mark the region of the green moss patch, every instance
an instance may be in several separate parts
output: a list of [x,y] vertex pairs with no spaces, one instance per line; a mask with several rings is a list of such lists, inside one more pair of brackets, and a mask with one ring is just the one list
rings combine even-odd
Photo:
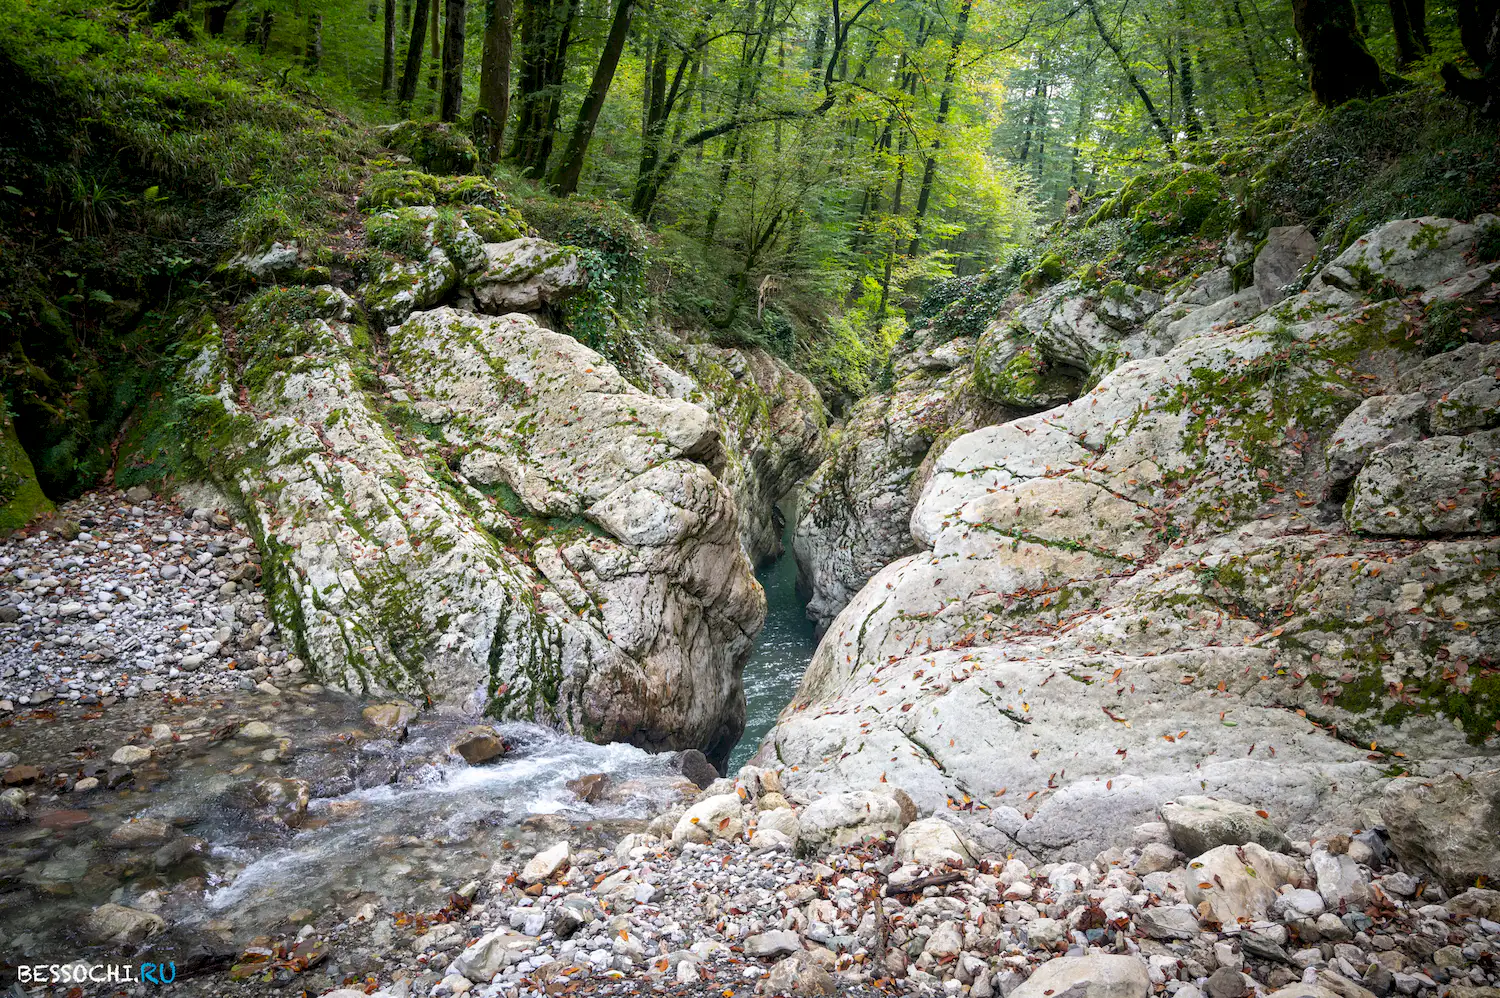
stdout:
[[54,509],[53,505],[42,492],[30,459],[17,438],[13,424],[7,413],[0,412],[0,535],[23,526],[36,516]]

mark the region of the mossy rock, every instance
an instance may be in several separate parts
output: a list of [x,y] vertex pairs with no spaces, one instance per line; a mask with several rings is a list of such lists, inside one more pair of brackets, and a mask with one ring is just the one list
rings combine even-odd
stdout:
[[1020,281],[1021,287],[1027,290],[1037,290],[1058,283],[1067,275],[1066,263],[1061,256],[1055,253],[1049,253],[1031,270],[1022,275]]
[[366,211],[387,208],[396,208],[438,204],[440,198],[440,181],[438,177],[415,170],[390,170],[376,173],[370,178],[367,188],[358,201],[358,207]]
[[417,166],[431,173],[448,175],[473,173],[479,167],[479,157],[473,142],[450,123],[405,121],[392,127],[386,136],[388,146],[407,154]]
[[31,460],[19,442],[12,420],[7,412],[0,411],[0,535],[21,527],[37,516],[53,510],[55,505],[42,493]]
[[1213,238],[1226,234],[1230,216],[1227,195],[1223,182],[1215,171],[1191,168],[1141,202],[1131,214],[1135,242],[1142,247],[1155,247],[1169,240],[1185,237]]
[[358,203],[359,208],[368,212],[426,206],[461,208],[464,219],[488,242],[504,242],[524,235],[528,227],[521,213],[507,195],[486,178],[476,176],[440,177],[414,170],[389,170],[374,174]]
[[976,348],[973,371],[973,386],[979,394],[992,401],[1022,409],[1040,410],[1050,408],[1077,397],[1080,382],[1075,372],[1049,363],[1036,343],[1022,342],[1014,330],[992,330],[982,336]]

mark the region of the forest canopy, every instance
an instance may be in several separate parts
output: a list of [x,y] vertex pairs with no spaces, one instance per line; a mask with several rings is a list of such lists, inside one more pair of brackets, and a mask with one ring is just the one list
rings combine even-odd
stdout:
[[545,237],[598,250],[594,265],[611,289],[608,306],[731,342],[761,343],[809,372],[837,412],[887,378],[890,344],[978,286],[997,301],[1050,256],[1043,246],[1144,178],[1167,190],[1181,171],[1216,170],[1235,184],[1188,189],[1220,223],[1255,228],[1325,209],[1307,198],[1365,199],[1340,224],[1419,206],[1401,166],[1372,188],[1365,165],[1393,162],[1420,145],[1420,170],[1466,178],[1456,186],[1422,174],[1423,199],[1446,186],[1459,202],[1489,184],[1500,65],[1500,0],[878,0],[158,0],[130,5],[60,0],[1,0],[0,63],[24,125],[0,142],[5,237],[0,315],[23,331],[0,371],[30,451],[63,448],[64,474],[42,461],[50,488],[66,493],[101,474],[109,431],[78,427],[117,426],[141,382],[106,373],[124,355],[137,367],[166,344],[160,316],[185,293],[213,294],[211,278],[227,256],[293,237],[315,244],[354,195],[382,124],[439,120],[474,152],[471,167],[496,179]]

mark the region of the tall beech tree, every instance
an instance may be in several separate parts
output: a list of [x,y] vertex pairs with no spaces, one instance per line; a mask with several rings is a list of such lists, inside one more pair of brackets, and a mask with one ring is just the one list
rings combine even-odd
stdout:
[[578,118],[562,160],[551,178],[551,184],[558,193],[571,195],[576,189],[589,143],[616,71],[624,47],[635,0],[617,0],[613,19],[588,91],[578,114]]
[[451,122],[458,118],[462,101],[462,79],[466,38],[466,0],[446,0],[444,43],[442,53],[442,83],[439,120]]

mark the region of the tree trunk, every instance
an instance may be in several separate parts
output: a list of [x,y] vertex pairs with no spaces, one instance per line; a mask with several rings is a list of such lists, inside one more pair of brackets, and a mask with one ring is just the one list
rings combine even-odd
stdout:
[[1416,62],[1429,51],[1425,33],[1425,0],[1388,0],[1398,55],[1398,65],[1404,67]]
[[616,10],[588,91],[586,95],[562,160],[552,177],[552,185],[560,195],[575,193],[589,143],[612,82],[626,40],[633,8],[633,0],[618,0]]
[[1024,121],[1022,139],[1017,158],[1018,163],[1024,164],[1028,158],[1034,130],[1036,126],[1038,100],[1044,88],[1043,78],[1046,62],[1040,46],[1036,53],[1036,73],[1033,83],[1032,93],[1028,101],[1026,117]]
[[1482,71],[1478,78],[1467,77],[1452,63],[1445,63],[1441,70],[1447,92],[1460,99],[1478,106],[1483,115],[1500,119],[1500,0],[1458,0],[1458,18],[1461,42],[1470,58]]
[[415,0],[414,19],[398,94],[398,102],[404,107],[408,108],[414,98],[419,77],[431,0]]
[[427,81],[427,90],[437,91],[441,65],[441,53],[440,38],[443,0],[431,0],[430,7],[430,52],[429,69]]
[[954,33],[935,125],[939,135],[934,139],[925,163],[922,183],[920,187],[914,214],[914,229],[907,253],[907,257],[915,257],[919,249],[923,231],[922,222],[928,207],[935,179],[937,162],[936,153],[941,145],[941,131],[946,122],[950,109],[961,49],[966,35],[968,20],[973,0],[963,0]]
[[305,54],[305,65],[308,72],[313,73],[317,71],[321,62],[323,51],[321,35],[322,29],[322,18],[319,12],[310,12],[308,19],[308,31]]
[[1257,108],[1265,108],[1267,101],[1265,87],[1254,52],[1253,44],[1248,29],[1247,23],[1241,7],[1240,0],[1233,0],[1232,4],[1238,23],[1241,35],[1241,39],[1247,55],[1249,66],[1256,89],[1258,100]]
[[510,69],[512,42],[512,0],[491,0],[483,43],[479,99],[479,109],[486,115],[485,131],[487,138],[484,160],[490,164],[498,157],[502,148],[509,110]]
[[[771,16],[774,10],[774,0],[766,0],[765,22],[759,33],[747,30],[742,46],[739,77],[730,114],[731,118],[738,116],[742,107],[753,93],[753,76],[763,35],[768,39]],[[727,190],[740,137],[740,130],[729,133],[712,204],[705,222],[703,237],[705,243],[712,241]],[[756,0],[750,0],[746,20],[747,29],[752,29],[756,22]]]
[[390,94],[395,81],[396,33],[396,0],[384,0],[384,37],[381,92],[383,96]]
[[580,0],[523,0],[520,20],[521,50],[517,125],[510,155],[528,178],[535,179],[544,176],[551,149],[566,67],[566,57]]
[[1202,137],[1202,129],[1198,116],[1195,98],[1195,82],[1192,67],[1192,58],[1185,34],[1179,34],[1178,45],[1178,57],[1180,84],[1182,97],[1184,130],[1189,140],[1194,141]]
[[1155,104],[1135,73],[1118,42],[1108,33],[1098,9],[1097,0],[1085,0],[1100,38],[1116,57],[1126,78],[1141,100],[1150,120],[1157,131],[1170,157],[1175,159],[1176,155],[1171,131],[1160,114]]
[[222,36],[228,15],[238,0],[231,0],[227,3],[212,3],[204,8],[204,29],[212,37]]
[[449,123],[457,120],[461,111],[466,21],[466,0],[446,0],[447,8],[445,23],[444,47],[442,53],[442,84],[439,119]]
[[1306,51],[1310,85],[1315,98],[1325,106],[1335,106],[1354,99],[1378,96],[1386,92],[1378,63],[1369,52],[1357,25],[1355,11],[1351,0],[1294,0],[1293,9],[1295,27]]

